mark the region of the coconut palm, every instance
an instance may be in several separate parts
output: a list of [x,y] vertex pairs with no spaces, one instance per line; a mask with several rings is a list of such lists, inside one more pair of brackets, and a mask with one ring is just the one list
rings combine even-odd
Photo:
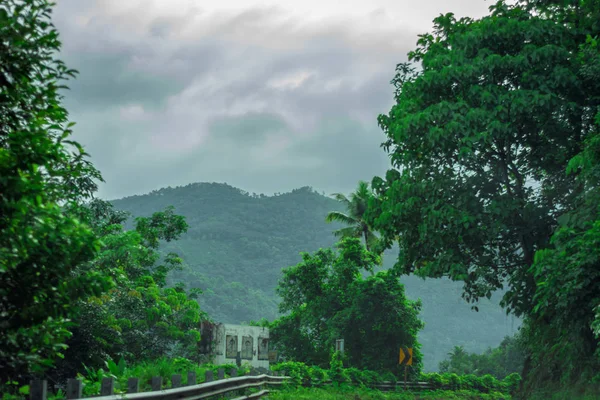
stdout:
[[329,212],[326,218],[327,223],[335,221],[343,223],[349,226],[334,231],[334,235],[340,237],[358,237],[364,239],[367,250],[371,250],[379,239],[364,219],[364,216],[368,206],[369,199],[373,197],[373,194],[369,187],[368,183],[364,181],[360,181],[356,190],[347,197],[344,194],[338,193],[333,194],[332,197],[346,206],[347,211],[346,213],[335,211]]

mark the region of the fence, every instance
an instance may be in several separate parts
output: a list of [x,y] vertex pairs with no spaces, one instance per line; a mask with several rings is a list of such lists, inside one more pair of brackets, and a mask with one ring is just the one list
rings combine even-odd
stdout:
[[[255,393],[237,398],[233,400],[257,399],[268,394],[270,390],[261,387],[271,385],[281,385],[289,376],[278,376],[275,372],[273,376],[262,374],[236,377],[237,370],[232,370],[232,378],[224,379],[224,368],[219,368],[217,379],[215,381],[213,371],[206,371],[205,382],[201,384],[196,384],[196,374],[188,371],[188,385],[182,386],[181,374],[173,375],[171,379],[171,389],[162,389],[162,377],[153,377],[151,381],[151,392],[139,392],[139,378],[129,378],[126,393],[114,394],[114,378],[104,378],[101,383],[100,396],[93,396],[94,400],[121,400],[125,398],[135,400],[203,399],[235,392],[241,392],[251,388],[257,388],[262,389]],[[47,400],[47,380],[35,380],[30,382],[30,400]],[[66,393],[66,399],[82,399],[83,381],[76,379],[69,379],[67,384]]]

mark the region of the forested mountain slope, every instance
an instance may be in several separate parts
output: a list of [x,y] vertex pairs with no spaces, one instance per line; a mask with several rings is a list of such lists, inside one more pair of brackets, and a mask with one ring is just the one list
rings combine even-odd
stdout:
[[[287,193],[270,196],[250,194],[225,184],[209,183],[195,183],[182,187],[161,189],[146,195],[134,196],[112,201],[117,209],[128,211],[134,216],[145,216],[171,205],[175,207],[175,213],[185,216],[190,228],[180,240],[168,244],[161,250],[177,252],[186,261],[186,268],[173,274],[172,281],[184,281],[188,286],[201,288],[205,293],[199,298],[203,308],[216,321],[236,323],[264,318],[272,319],[276,316],[278,299],[274,291],[282,268],[293,265],[300,261],[300,252],[311,252],[334,244],[336,239],[331,232],[338,226],[324,222],[328,211],[343,209],[339,203],[306,187]],[[469,351],[481,351],[490,346],[497,346],[504,336],[515,333],[518,323],[505,315],[493,297],[491,301],[482,301],[477,313],[460,298],[461,284],[445,280],[423,280],[412,276],[402,278],[409,298],[422,298],[423,308],[421,315],[426,326],[420,337],[426,370],[437,370],[437,365],[455,345],[464,345]],[[384,267],[393,266],[396,254],[390,251],[384,258]]]

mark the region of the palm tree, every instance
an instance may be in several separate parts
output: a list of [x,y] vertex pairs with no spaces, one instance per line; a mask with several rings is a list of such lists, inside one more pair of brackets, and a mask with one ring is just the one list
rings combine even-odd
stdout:
[[365,220],[364,216],[367,209],[369,200],[373,197],[373,193],[370,189],[368,183],[364,181],[360,181],[356,190],[347,197],[343,194],[337,193],[333,194],[332,197],[346,206],[347,213],[335,211],[329,212],[326,218],[326,222],[331,222],[335,221],[344,223],[349,226],[334,231],[334,235],[338,237],[358,237],[364,239],[366,248],[368,250],[372,249],[379,239]]

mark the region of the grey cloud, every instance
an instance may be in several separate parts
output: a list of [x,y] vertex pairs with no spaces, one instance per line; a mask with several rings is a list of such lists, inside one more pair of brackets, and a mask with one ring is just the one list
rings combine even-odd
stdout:
[[[195,181],[224,181],[249,191],[273,193],[308,185],[327,192],[352,190],[357,180],[384,173],[389,161],[379,145],[384,139],[376,123],[377,115],[388,111],[392,104],[393,87],[389,84],[396,63],[403,60],[415,38],[407,33],[403,42],[385,45],[382,35],[362,38],[374,42],[372,47],[353,43],[351,39],[357,35],[351,23],[335,22],[328,26],[304,26],[275,10],[257,9],[226,17],[221,15],[198,40],[180,42],[173,39],[173,33],[193,25],[192,17],[161,17],[153,20],[145,33],[126,37],[118,25],[101,14],[93,14],[86,25],[77,25],[73,14],[91,12],[77,2],[62,0],[60,17],[57,22],[65,44],[63,55],[69,65],[82,72],[67,94],[67,105],[76,123],[76,138],[85,146],[108,183],[101,187],[100,196],[112,198],[142,193],[165,186],[183,185]],[[274,46],[268,34],[295,38],[288,48]],[[306,74],[296,85],[275,87],[274,82],[289,80],[299,73]],[[256,31],[260,40],[246,42],[242,36],[252,36]]]
[[239,145],[261,145],[270,133],[282,132],[289,128],[282,117],[274,114],[264,113],[249,113],[243,116],[223,117],[215,118],[209,122],[208,129],[213,137],[213,135],[219,140],[231,140],[232,144]]

